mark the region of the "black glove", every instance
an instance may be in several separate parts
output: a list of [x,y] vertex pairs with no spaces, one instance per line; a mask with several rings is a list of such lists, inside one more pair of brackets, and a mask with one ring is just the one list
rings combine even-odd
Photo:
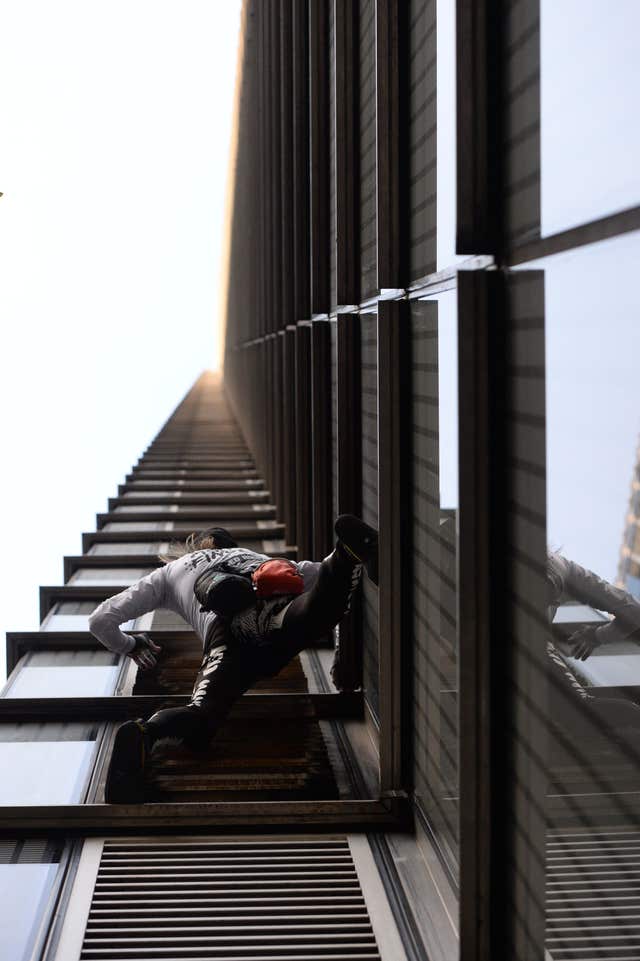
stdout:
[[588,625],[579,629],[569,637],[568,642],[572,649],[571,656],[576,659],[584,661],[590,656],[594,649],[602,643],[598,637],[597,632],[599,625]]
[[161,651],[161,647],[155,644],[147,634],[139,634],[134,637],[135,646],[128,655],[141,669],[146,670],[155,667],[157,663],[157,656]]

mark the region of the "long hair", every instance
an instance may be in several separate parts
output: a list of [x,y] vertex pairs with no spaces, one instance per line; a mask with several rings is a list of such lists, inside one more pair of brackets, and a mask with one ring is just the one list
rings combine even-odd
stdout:
[[210,533],[204,532],[193,532],[187,537],[185,542],[180,542],[176,541],[169,544],[166,552],[158,555],[159,559],[166,564],[183,556],[198,550],[209,549],[215,549],[217,545],[215,539]]

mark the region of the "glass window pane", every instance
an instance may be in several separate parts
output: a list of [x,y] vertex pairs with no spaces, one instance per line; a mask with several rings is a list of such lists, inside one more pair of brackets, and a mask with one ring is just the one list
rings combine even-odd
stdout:
[[544,263],[545,277],[547,377],[548,519],[550,544],[608,580],[615,580],[634,475],[640,420],[640,381],[637,375],[637,352],[640,345],[638,318],[640,307],[636,278],[640,241],[638,235],[628,236],[550,259]]
[[83,615],[92,613],[98,602],[91,600],[86,600],[82,601],[76,600],[64,600],[56,603],[52,609],[54,613],[68,615]]
[[637,73],[640,56],[640,6],[636,0],[619,0],[606,6],[596,0],[540,0],[541,111],[541,228],[543,236],[640,204],[640,130],[637,123]]
[[138,504],[134,505],[120,505],[115,508],[114,513],[140,513],[163,512],[174,512],[178,509],[177,505],[145,504]]
[[147,554],[152,555],[157,555],[167,549],[168,543],[150,542],[122,542],[120,543],[99,543],[92,545],[88,553],[95,555],[143,555]]
[[[39,630],[47,632],[89,632],[89,621],[90,613],[98,606],[98,602],[92,602],[89,613],[79,614],[65,614],[54,611],[48,615]],[[131,620],[121,625],[122,630],[127,630],[133,628],[135,622]]]
[[24,659],[24,664],[33,667],[94,667],[113,666],[119,663],[120,656],[105,649],[93,649],[46,650],[29,652]]
[[50,613],[42,624],[40,630],[48,632],[74,632],[79,631],[84,632],[88,631],[88,615],[67,615]]
[[[626,903],[624,888],[635,885],[632,844],[640,819],[640,602],[618,588],[632,588],[627,579],[630,547],[635,537],[635,507],[640,421],[640,381],[637,375],[637,359],[640,354],[640,290],[637,283],[640,235],[629,235],[541,262],[545,278],[547,421],[547,510],[549,614],[552,620],[547,662],[547,814],[549,822],[547,876],[553,904],[547,906],[547,918],[564,915],[579,934],[580,957],[638,957],[635,929],[616,922],[613,910]],[[563,935],[550,925],[547,932],[549,950],[553,957]]]
[[8,961],[29,961],[38,935],[38,923],[41,919],[52,891],[59,865],[40,863],[33,864],[21,863],[0,864],[0,957]]
[[11,775],[0,780],[0,805],[46,805],[67,804],[79,802],[88,776],[95,747],[95,742],[48,742],[22,743],[0,742],[0,768]]
[[96,584],[107,585],[127,585],[135,582],[150,572],[154,568],[143,568],[125,567],[123,568],[79,568],[70,578],[68,583]]
[[457,372],[457,294],[452,290],[435,298],[411,303],[413,460],[418,467],[412,498],[414,548],[413,565],[414,610],[413,615],[414,670],[413,675],[414,779],[416,800],[426,816],[453,871],[458,871],[458,742],[457,673],[458,655],[457,610],[458,473]]
[[172,530],[174,526],[173,522],[155,521],[130,521],[128,522],[109,522],[101,529],[105,531],[118,532],[148,531],[153,530]]
[[81,666],[41,667],[28,665],[23,667],[4,697],[27,697],[32,698],[43,697],[92,697],[109,696],[114,692],[119,670],[119,666],[107,666],[101,667]]

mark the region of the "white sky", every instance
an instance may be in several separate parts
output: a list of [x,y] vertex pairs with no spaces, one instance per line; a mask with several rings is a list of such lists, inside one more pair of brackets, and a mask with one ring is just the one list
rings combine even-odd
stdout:
[[640,140],[638,124],[638,65],[640,58],[640,3],[636,0],[619,0],[605,5],[599,0],[540,0],[541,100],[541,234],[545,236],[638,204],[640,193]]
[[[0,39],[0,297],[3,339],[0,364],[2,549],[0,630],[34,630],[38,623],[38,584],[62,583],[62,556],[81,552],[80,532],[95,529],[95,514],[106,509],[106,501],[203,368],[216,366],[218,292],[241,0],[109,0],[3,0]],[[4,637],[0,634],[0,678],[4,662]]]

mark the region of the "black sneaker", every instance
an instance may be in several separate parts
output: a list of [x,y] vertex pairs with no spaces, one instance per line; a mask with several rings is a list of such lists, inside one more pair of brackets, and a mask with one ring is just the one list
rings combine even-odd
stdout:
[[378,585],[378,532],[354,515],[344,514],[337,518],[334,528],[339,544],[356,563],[364,565],[368,575],[374,584]]
[[121,725],[116,734],[105,786],[105,802],[110,803],[141,803],[145,800],[144,785],[145,745],[144,728],[141,721],[130,720]]

